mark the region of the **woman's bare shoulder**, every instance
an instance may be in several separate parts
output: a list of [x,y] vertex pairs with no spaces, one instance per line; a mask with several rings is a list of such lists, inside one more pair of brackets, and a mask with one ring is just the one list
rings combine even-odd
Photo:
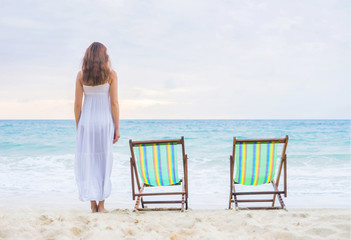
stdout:
[[116,78],[117,78],[117,74],[115,70],[112,69],[111,72],[112,76]]
[[109,78],[110,84],[114,81],[118,81],[116,80],[118,79],[116,71],[112,69],[111,71],[110,80]]
[[82,80],[82,73],[80,70],[77,74],[76,81],[82,84],[83,83]]
[[77,74],[77,78],[80,77],[81,79],[82,75],[82,71],[79,71]]

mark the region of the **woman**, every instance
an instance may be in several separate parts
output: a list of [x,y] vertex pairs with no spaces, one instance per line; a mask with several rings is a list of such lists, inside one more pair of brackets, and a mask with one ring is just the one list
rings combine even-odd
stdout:
[[[112,145],[117,142],[120,137],[119,130],[119,108],[117,92],[117,76],[115,71],[111,69],[110,62],[106,47],[102,44],[98,42],[93,42],[86,51],[83,60],[82,69],[78,74],[76,79],[75,102],[74,109],[77,132],[77,144],[75,164],[75,174],[79,192],[79,199],[82,201],[91,201],[91,212],[107,212],[104,206],[105,199],[110,195],[111,189],[111,183],[110,178],[113,160]],[[84,104],[82,109],[83,92],[84,94]]]

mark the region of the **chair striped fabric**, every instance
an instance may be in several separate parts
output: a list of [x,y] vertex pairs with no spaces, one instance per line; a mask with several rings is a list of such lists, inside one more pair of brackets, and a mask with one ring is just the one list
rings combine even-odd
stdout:
[[[289,137],[286,134],[285,138],[248,139],[238,139],[234,136],[233,143],[233,153],[230,157],[230,183],[229,210],[234,202],[235,209],[285,209],[285,204],[281,196],[287,197],[287,156],[286,151]],[[272,184],[273,190],[264,190],[265,188],[247,187],[261,185],[268,183]],[[279,190],[280,177],[283,176],[283,190]],[[277,154],[277,148],[283,147],[281,154]],[[275,206],[276,197],[281,205],[279,206]],[[236,190],[236,185],[243,185],[238,188],[239,191]],[[263,198],[257,198],[254,196],[263,196]],[[251,204],[257,204],[260,206],[252,206]]]
[[[132,197],[136,200],[134,209],[146,211],[153,210],[181,210],[188,209],[188,184],[187,155],[185,149],[184,136],[179,139],[165,139],[157,140],[137,141],[129,140],[131,155],[130,161],[131,167]],[[180,207],[166,207],[170,204],[180,204]],[[168,204],[164,207],[159,207],[160,204]],[[155,204],[153,208],[145,206]],[[144,189],[148,187],[149,188],[145,193]],[[168,196],[163,200],[162,196]],[[181,164],[178,169],[178,164]],[[154,187],[161,187],[159,188],[152,188]]]
[[237,183],[244,185],[259,185],[271,182],[275,176],[275,172],[277,156],[277,148],[275,142],[254,142],[250,143],[242,142],[244,143],[237,144],[236,147],[235,165],[237,166],[234,181]]
[[139,144],[133,146],[136,159],[138,173],[140,178],[146,185],[151,186],[164,186],[175,185],[179,184],[180,180],[178,176],[177,143],[172,142],[168,143]]

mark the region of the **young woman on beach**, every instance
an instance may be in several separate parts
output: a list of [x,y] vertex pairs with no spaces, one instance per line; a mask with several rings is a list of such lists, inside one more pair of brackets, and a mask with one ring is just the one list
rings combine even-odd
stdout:
[[[82,201],[91,201],[91,212],[107,212],[104,206],[105,199],[110,195],[111,189],[111,183],[110,178],[113,160],[112,145],[117,142],[120,137],[119,128],[119,108],[117,90],[117,76],[115,71],[111,69],[110,62],[106,47],[102,44],[98,42],[94,42],[87,48],[82,63],[82,69],[78,74],[76,79],[75,100],[74,109],[77,133],[76,142],[75,175],[79,193],[79,199]],[[84,103],[82,108],[83,94],[84,96]]]

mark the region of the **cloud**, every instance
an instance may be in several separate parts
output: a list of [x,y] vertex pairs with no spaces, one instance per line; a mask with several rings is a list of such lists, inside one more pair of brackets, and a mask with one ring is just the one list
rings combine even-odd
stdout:
[[67,119],[67,116],[73,116],[73,100],[59,100],[61,99],[54,100],[50,99],[44,100],[37,100],[31,101],[27,99],[25,101],[21,100],[15,101],[0,101],[0,119]]
[[130,108],[134,109],[146,107],[161,105],[165,105],[176,104],[173,102],[163,101],[159,101],[151,99],[124,99],[126,100],[122,100],[121,103],[122,109],[124,105],[126,108]]
[[[19,5],[13,1],[5,1],[0,10],[0,30],[3,34],[0,39],[0,72],[2,117],[54,117],[55,113],[46,107],[51,100],[59,103],[60,112],[56,114],[57,118],[74,118],[68,103],[55,100],[73,101],[74,83],[85,50],[92,41],[101,41],[108,47],[108,51],[119,78],[119,93],[123,118],[348,118],[350,113],[350,20],[349,5],[348,1],[243,1],[183,1],[67,1],[55,1],[34,0],[24,1]],[[16,105],[21,100],[44,105],[34,112],[16,113],[5,106],[6,102],[18,109],[25,105]]]
[[144,96],[153,97],[167,97],[174,96],[185,93],[191,93],[191,91],[190,89],[180,88],[176,88],[168,89],[170,88],[161,89],[157,89],[137,88],[132,89],[135,91],[138,91],[140,95]]

